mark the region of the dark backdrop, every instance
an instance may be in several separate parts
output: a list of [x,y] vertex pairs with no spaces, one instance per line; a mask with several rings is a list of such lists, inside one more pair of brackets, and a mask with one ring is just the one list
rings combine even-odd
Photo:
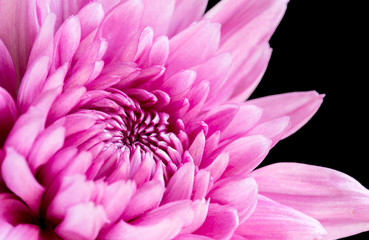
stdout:
[[[367,47],[363,40],[368,24],[359,19],[359,6],[346,1],[342,3],[338,1],[291,0],[288,6],[286,14],[269,43],[273,49],[272,57],[264,77],[251,98],[286,92],[314,90],[326,94],[323,104],[315,116],[301,129],[293,135],[277,144],[271,151],[263,163],[263,165],[284,161],[299,162],[328,167],[347,173],[369,188],[368,157],[365,153],[367,149],[368,138],[367,115],[367,91],[364,82],[368,77],[362,63],[367,62]],[[364,240],[369,239],[369,233],[363,233],[346,239],[357,239]]]

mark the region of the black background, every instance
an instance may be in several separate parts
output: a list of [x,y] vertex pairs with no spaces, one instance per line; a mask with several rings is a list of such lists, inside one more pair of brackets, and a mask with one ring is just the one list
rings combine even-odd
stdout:
[[[367,29],[367,20],[360,19],[360,6],[347,2],[333,1],[291,0],[288,5],[287,12],[272,38],[270,44],[273,49],[272,57],[264,77],[251,98],[287,92],[315,90],[326,95],[323,104],[315,116],[301,129],[293,135],[277,144],[271,151],[262,164],[263,166],[276,162],[298,162],[327,167],[341,171],[352,176],[369,189],[368,157],[366,153],[368,140],[367,113],[367,88],[365,83],[368,79],[367,70],[363,66],[367,59],[367,47],[365,42]],[[346,238],[352,239],[369,240],[369,232]],[[215,4],[215,0],[209,4]]]

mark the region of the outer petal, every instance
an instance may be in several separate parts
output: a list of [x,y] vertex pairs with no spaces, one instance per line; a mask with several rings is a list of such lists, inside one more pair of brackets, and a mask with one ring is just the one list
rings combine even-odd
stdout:
[[257,170],[252,173],[258,183],[260,193],[272,199],[305,213],[319,220],[328,232],[328,235],[323,239],[334,239],[341,238],[369,230],[369,190],[365,188],[354,179],[340,172],[326,168],[296,163],[277,163]]
[[237,211],[233,208],[216,204],[210,204],[208,214],[206,219],[203,225],[195,232],[195,234],[204,235],[216,239],[222,240],[229,239],[232,235],[238,226],[239,222],[238,221]]
[[[0,129],[0,145],[2,145],[5,140],[15,121],[17,116],[16,107],[16,106],[12,97],[6,90],[1,87],[0,88],[0,124],[1,122]],[[1,61],[0,64],[1,66]]]
[[0,87],[2,87],[8,91],[12,96],[14,99],[16,95],[17,82],[15,68],[11,56],[3,42],[0,37]]
[[104,224],[109,222],[102,207],[100,206],[95,206],[93,202],[89,202],[90,203],[76,205],[68,209],[65,217],[63,221],[58,226],[55,231],[60,236],[65,239],[74,239],[87,240],[96,238],[100,230]]
[[298,211],[278,203],[267,198],[259,195],[258,203],[255,211],[244,223],[239,226],[236,232],[250,240],[293,240],[298,239],[304,240],[319,239],[327,233],[318,221]]
[[167,35],[170,37],[174,35],[182,30],[193,22],[197,21],[203,14],[206,8],[208,0],[176,0],[175,5],[174,12],[171,19],[170,20],[170,24],[169,28],[168,33]]
[[308,92],[297,92],[287,93],[269,96],[248,101],[248,103],[255,105],[264,109],[263,115],[259,123],[265,122],[270,120],[284,116],[290,117],[291,126],[286,133],[285,132],[282,138],[287,137],[295,132],[300,128],[313,116],[320,106],[323,100],[324,95],[320,95],[314,91],[310,91]]
[[255,181],[252,177],[238,179],[234,177],[224,179],[220,180],[213,186],[213,188],[208,195],[212,203],[216,203],[233,207],[237,209],[240,223],[242,223],[251,215],[254,210],[256,206],[257,200],[257,185]]
[[34,212],[38,212],[41,202],[41,198],[44,192],[44,187],[39,184],[32,174],[30,169],[27,164],[26,159],[12,148],[7,148],[5,157],[3,163],[1,167],[1,171],[4,181],[8,188],[12,191],[24,201],[30,208]]
[[29,55],[34,41],[47,11],[47,6],[46,1],[28,0],[30,1],[15,0],[11,1],[5,0],[1,0],[0,3],[0,40],[1,38],[8,49],[13,60],[17,74],[18,82],[25,72]]
[[[25,239],[30,240],[38,240],[39,238],[39,233],[40,231],[38,227],[34,225],[26,224],[19,224],[18,226],[12,227],[8,226],[7,233],[6,235],[2,236],[0,235],[0,239],[23,240]],[[1,226],[0,229],[0,233],[1,235],[3,230]],[[1,222],[0,222],[1,225],[5,224]]]

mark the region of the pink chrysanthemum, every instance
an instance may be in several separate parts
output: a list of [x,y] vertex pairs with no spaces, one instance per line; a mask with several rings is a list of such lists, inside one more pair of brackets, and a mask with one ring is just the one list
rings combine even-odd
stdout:
[[285,11],[287,0],[224,0],[204,15],[207,0],[92,0],[0,0],[0,239],[125,239],[129,240],[194,239],[335,239],[369,230],[369,191],[347,175],[325,168],[294,163],[281,163],[254,170],[277,142],[298,130],[319,109],[323,96],[314,92],[297,92],[272,96],[244,102],[256,87],[268,63],[271,52],[268,41]]

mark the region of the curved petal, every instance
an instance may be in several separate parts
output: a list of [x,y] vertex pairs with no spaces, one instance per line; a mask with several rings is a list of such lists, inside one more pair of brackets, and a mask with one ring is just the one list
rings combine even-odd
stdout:
[[327,233],[318,221],[300,212],[269,199],[263,196],[259,195],[257,207],[252,215],[242,224],[238,227],[236,233],[250,240],[292,240],[299,239],[304,240],[319,239]]
[[48,8],[46,1],[28,0],[30,1],[16,0],[11,1],[7,0],[0,0],[0,37],[9,51],[14,63],[17,74],[18,82],[21,79],[26,69],[28,59],[32,46]]
[[0,37],[0,87],[1,87],[8,91],[10,95],[15,99],[17,87],[17,82],[15,68],[13,61],[8,50],[1,39]]
[[206,219],[204,223],[198,230],[193,233],[206,236],[216,239],[222,240],[229,239],[237,228],[239,223],[238,220],[237,210],[233,208],[227,206],[223,206],[218,204],[210,204],[208,214]]
[[5,183],[7,187],[24,201],[29,207],[33,212],[38,212],[40,205],[42,196],[45,190],[44,187],[39,184],[33,175],[26,161],[25,157],[16,152],[13,148],[6,148],[6,155],[4,159],[3,163],[1,167],[1,173]]
[[[4,88],[0,87],[0,124],[1,122],[0,129],[0,146],[2,145],[15,122],[17,115],[17,111],[15,103],[13,98],[12,97]],[[0,66],[1,64],[1,59],[0,61]],[[1,71],[0,69],[0,73],[1,75]]]
[[303,126],[316,112],[319,108],[323,100],[324,95],[321,95],[314,91],[310,91],[306,92],[295,92],[273,95],[252,100],[248,101],[247,103],[260,107],[264,109],[263,114],[259,122],[261,123],[284,116],[289,116],[291,124],[290,128],[286,131],[282,137],[282,139],[287,137],[295,132]]
[[319,220],[328,232],[328,235],[323,239],[334,239],[341,238],[369,230],[369,190],[365,188],[353,178],[343,173],[327,168],[296,163],[278,163],[255,170],[252,175],[256,180],[259,186],[260,193],[274,200],[298,210]]
[[58,226],[55,230],[57,234],[61,237],[65,239],[76,239],[87,240],[96,238],[100,230],[104,224],[109,222],[102,207],[98,205],[98,206],[91,202],[79,204],[72,207],[67,210],[66,215],[62,222]]

